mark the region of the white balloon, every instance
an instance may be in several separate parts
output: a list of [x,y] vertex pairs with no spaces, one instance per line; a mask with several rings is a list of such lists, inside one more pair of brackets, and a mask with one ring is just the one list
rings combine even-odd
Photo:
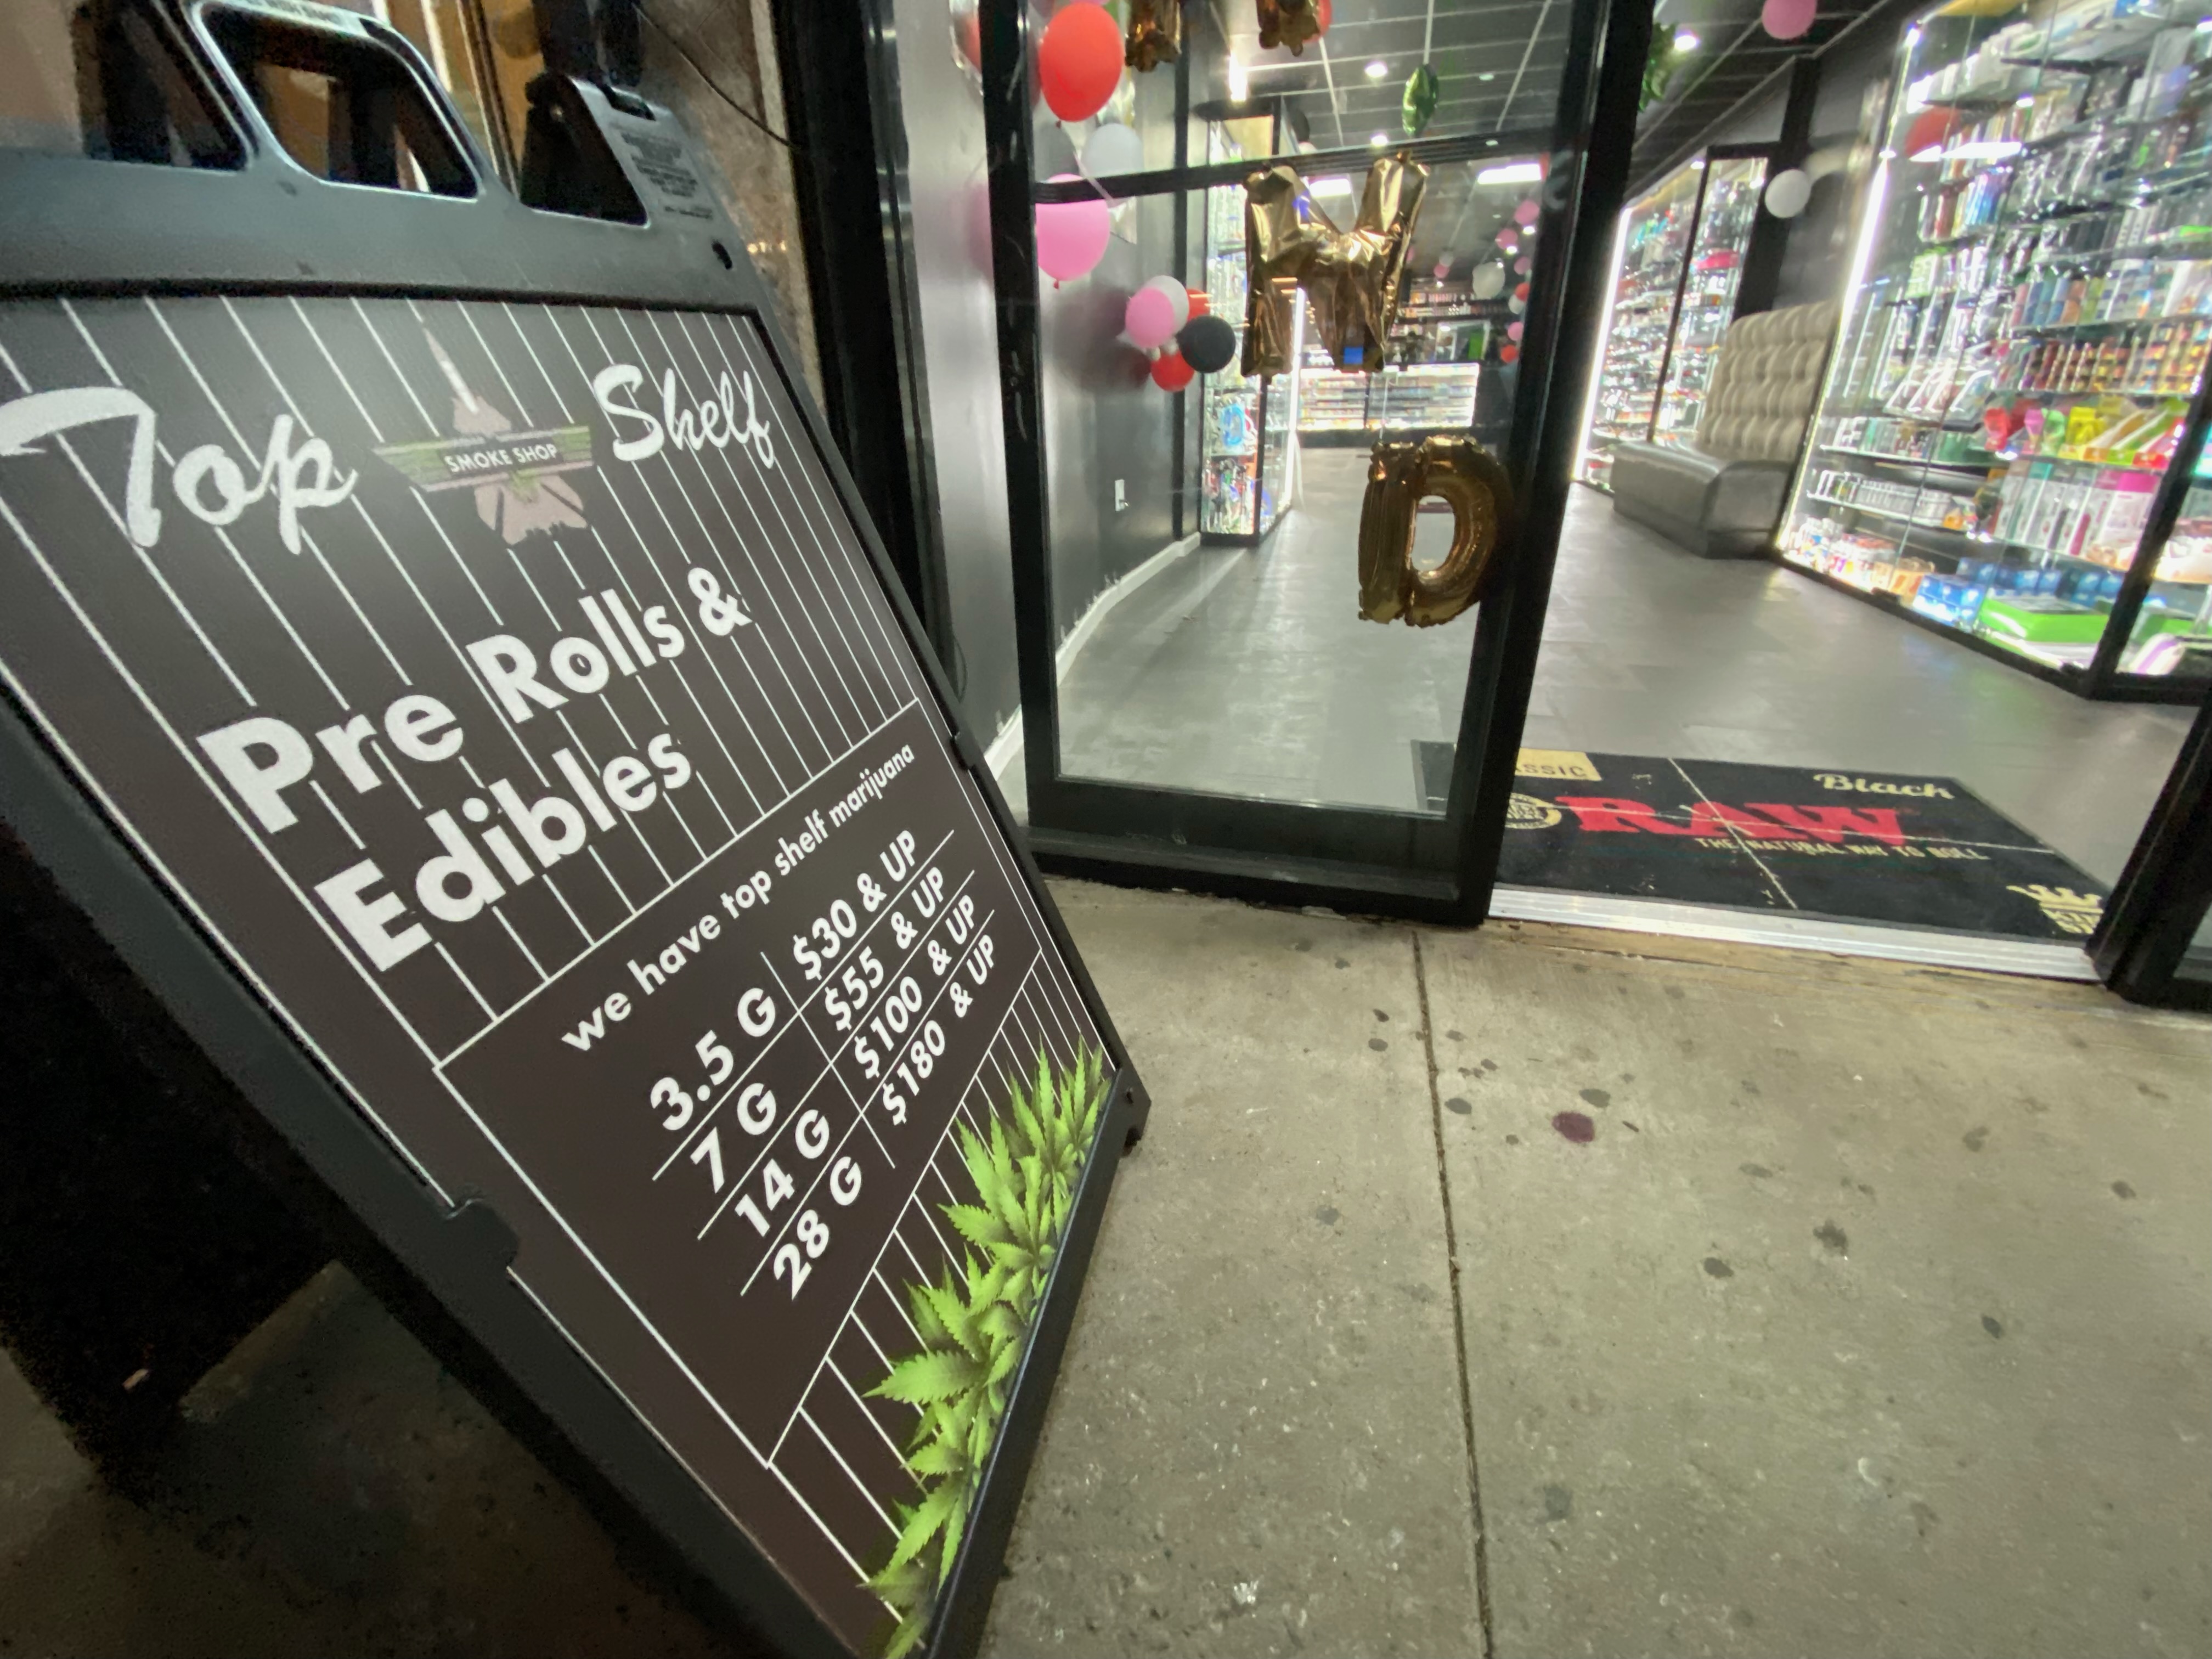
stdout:
[[1471,289],[1474,296],[1480,299],[1493,299],[1505,289],[1506,273],[1502,266],[1495,263],[1488,263],[1479,267],[1471,276]]
[[1525,313],[1527,307],[1527,301],[1516,296],[1509,301],[1509,311],[1516,317]]
[[1175,329],[1178,333],[1189,319],[1189,296],[1186,287],[1172,276],[1162,276],[1149,280],[1142,287],[1158,290],[1166,296],[1175,313]]
[[1787,220],[1796,217],[1803,211],[1809,200],[1813,181],[1804,171],[1793,168],[1777,174],[1766,185],[1763,200],[1767,211],[1776,217]]
[[1120,123],[1107,123],[1094,130],[1082,147],[1080,163],[1082,173],[1093,179],[1144,171],[1143,141],[1133,129]]

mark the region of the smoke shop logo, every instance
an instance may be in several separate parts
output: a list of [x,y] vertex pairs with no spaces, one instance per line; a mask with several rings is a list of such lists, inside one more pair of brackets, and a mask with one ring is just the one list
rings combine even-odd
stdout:
[[1516,793],[1510,796],[1507,817],[1507,828],[1517,830],[1540,830],[1551,828],[1559,823],[1565,816],[1561,809],[1539,798]]
[[2033,884],[2009,885],[2006,890],[2029,898],[2061,932],[2084,937],[2094,933],[2102,916],[2102,898],[2094,893],[2082,894],[2069,887]]
[[513,420],[468,386],[435,337],[424,330],[425,339],[453,393],[452,437],[380,447],[375,453],[425,494],[466,489],[473,491],[479,519],[512,546],[538,531],[584,527],[581,497],[562,475],[593,466],[590,428],[580,425],[515,432]]

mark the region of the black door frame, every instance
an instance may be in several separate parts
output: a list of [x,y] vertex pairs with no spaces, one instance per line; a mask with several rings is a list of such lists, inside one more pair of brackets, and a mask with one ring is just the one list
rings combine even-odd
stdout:
[[2184,978],[2179,972],[2212,902],[2212,696],[2203,704],[2088,948],[2098,974],[2111,988],[2131,1001],[2212,1012],[2212,977],[2199,974]]
[[[1032,852],[1044,867],[1138,884],[1183,886],[1243,896],[1473,924],[1487,915],[1555,561],[1595,333],[1570,321],[1595,315],[1601,297],[1634,138],[1637,92],[1650,35],[1651,9],[1639,0],[1573,0],[1568,57],[1553,124],[1480,139],[1420,141],[1403,147],[1421,161],[1534,154],[1549,157],[1521,363],[1546,372],[1518,397],[1506,460],[1519,489],[1517,552],[1499,591],[1479,608],[1446,816],[1292,804],[1060,776],[1042,406],[1033,208],[1071,187],[1036,184],[1030,154],[1030,19],[1024,0],[982,0],[983,82],[1014,586]],[[1248,163],[1103,181],[1127,193],[1239,180]],[[1365,148],[1302,155],[1304,167],[1365,167],[1374,152]]]
[[[776,4],[775,29],[826,416],[923,628],[959,695],[967,688],[953,634],[921,307],[893,0],[854,0],[849,4]],[[851,96],[855,84],[866,89],[864,101]]]

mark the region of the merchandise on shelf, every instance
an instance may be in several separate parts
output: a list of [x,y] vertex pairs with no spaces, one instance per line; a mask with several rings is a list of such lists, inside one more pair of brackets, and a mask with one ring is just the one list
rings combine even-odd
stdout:
[[1652,428],[1652,441],[1666,445],[1686,445],[1694,435],[1714,358],[1732,319],[1744,258],[1766,171],[1765,159],[1756,157],[1710,161],[1671,338],[1665,351],[1663,375]]
[[[1236,362],[1204,380],[1200,442],[1200,529],[1216,536],[1253,537],[1272,529],[1285,490],[1291,431],[1300,396],[1301,365],[1295,348],[1291,371],[1267,380],[1238,374]],[[1232,321],[1241,356],[1247,283],[1243,189],[1230,185],[1206,191],[1203,266],[1211,314]],[[1219,122],[1209,125],[1208,161],[1242,160],[1238,147]],[[1303,346],[1303,326],[1293,338]],[[1295,309],[1301,325],[1304,307]]]
[[1628,209],[1622,256],[1596,381],[1592,416],[1578,477],[1607,488],[1612,465],[1611,444],[1622,440],[1642,441],[1649,436],[1658,401],[1668,340],[1673,332],[1706,169],[1702,159],[1677,169]]
[[2102,659],[2122,672],[2212,672],[2212,489],[2189,488],[2170,538],[2145,572],[2137,565],[2179,480],[2169,478],[2212,346],[2212,11],[2092,0],[1992,16],[1944,7],[1908,32],[1866,270],[1850,302],[1780,546],[1785,558],[2062,672]]

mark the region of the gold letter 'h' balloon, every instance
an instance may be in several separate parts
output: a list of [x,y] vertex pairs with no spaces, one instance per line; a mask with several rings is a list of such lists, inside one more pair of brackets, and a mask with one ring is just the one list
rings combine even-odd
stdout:
[[1378,158],[1370,167],[1353,228],[1342,233],[1311,200],[1307,187],[1294,168],[1284,164],[1251,175],[1246,181],[1247,324],[1241,367],[1243,375],[1271,375],[1287,370],[1297,289],[1309,296],[1322,340],[1339,370],[1375,373],[1382,368],[1407,255],[1429,177],[1428,169],[1401,154]]

